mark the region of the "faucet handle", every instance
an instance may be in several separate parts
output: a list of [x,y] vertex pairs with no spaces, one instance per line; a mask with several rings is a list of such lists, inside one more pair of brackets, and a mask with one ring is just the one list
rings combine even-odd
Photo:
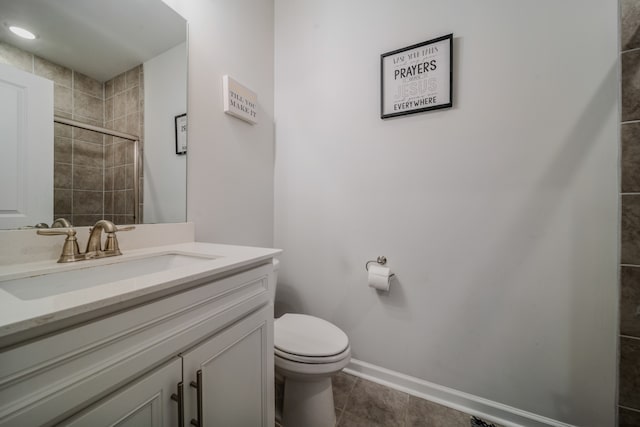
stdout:
[[71,228],[72,224],[65,218],[61,217],[55,219],[51,226],[51,228]]
[[127,226],[123,227],[115,226],[112,232],[106,232],[105,252],[112,252],[118,255],[122,254],[120,253],[118,241],[115,234],[117,232],[134,230],[136,226]]
[[58,263],[63,263],[76,261],[83,258],[79,250],[75,229],[71,228],[56,228],[52,229],[38,229],[36,234],[45,236],[58,235],[67,235],[63,247],[61,254],[58,260]]

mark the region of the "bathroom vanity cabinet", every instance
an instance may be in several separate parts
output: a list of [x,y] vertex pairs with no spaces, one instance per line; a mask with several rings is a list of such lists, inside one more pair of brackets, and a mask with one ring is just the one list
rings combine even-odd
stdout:
[[99,426],[103,425],[146,426],[210,425],[236,426],[273,426],[273,309],[268,288],[274,286],[272,263],[263,260],[257,264],[193,283],[176,293],[165,291],[152,299],[48,335],[11,346],[0,351],[0,426],[58,425],[77,426]]

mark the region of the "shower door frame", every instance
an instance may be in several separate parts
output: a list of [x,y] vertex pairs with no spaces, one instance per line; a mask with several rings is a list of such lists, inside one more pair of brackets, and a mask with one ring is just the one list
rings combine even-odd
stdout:
[[133,150],[134,150],[133,169],[134,181],[133,185],[134,195],[134,210],[133,214],[134,218],[133,224],[139,224],[139,211],[140,207],[139,205],[140,193],[139,184],[140,180],[139,173],[139,136],[109,129],[84,123],[78,121],[57,116],[54,116],[54,122],[88,130],[133,141],[134,145]]

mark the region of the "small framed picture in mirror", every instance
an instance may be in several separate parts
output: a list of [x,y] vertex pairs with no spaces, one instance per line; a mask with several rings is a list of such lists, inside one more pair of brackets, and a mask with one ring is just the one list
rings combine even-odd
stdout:
[[176,154],[181,155],[186,154],[187,150],[187,116],[186,114],[187,113],[175,116],[175,140]]

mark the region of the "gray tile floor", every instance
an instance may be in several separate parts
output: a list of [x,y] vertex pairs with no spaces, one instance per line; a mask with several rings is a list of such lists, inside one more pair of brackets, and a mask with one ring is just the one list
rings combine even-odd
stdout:
[[[471,416],[462,412],[384,386],[370,381],[341,372],[332,378],[337,427],[469,427],[471,422]],[[276,384],[276,406],[281,405],[282,387]]]

